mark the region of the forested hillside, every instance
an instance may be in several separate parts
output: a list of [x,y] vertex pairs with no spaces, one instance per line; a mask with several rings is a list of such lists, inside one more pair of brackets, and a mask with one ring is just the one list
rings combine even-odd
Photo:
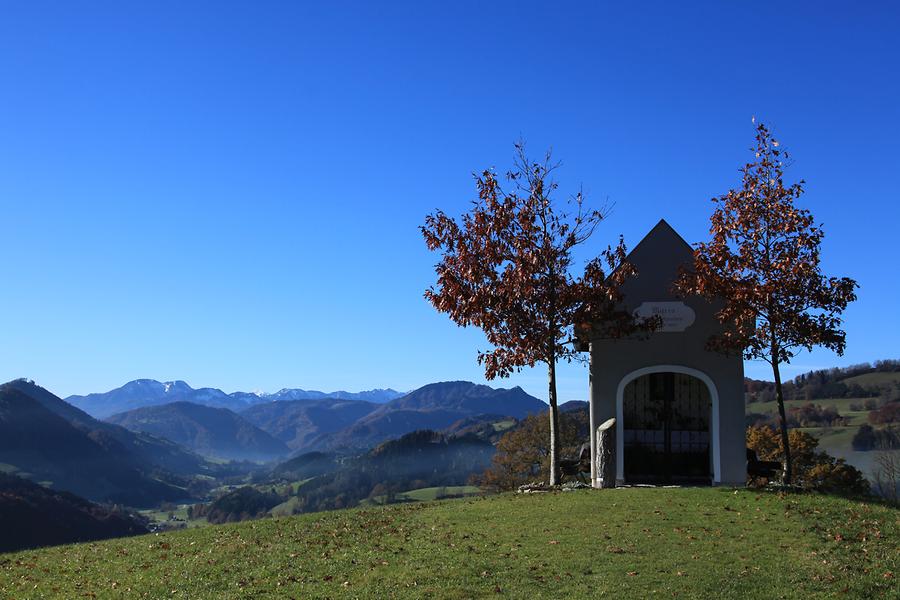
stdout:
[[177,486],[177,478],[170,478],[168,482],[160,479],[158,467],[132,451],[102,428],[91,430],[83,428],[49,410],[32,396],[22,392],[19,385],[0,385],[0,463],[7,472],[17,473],[60,490],[65,490],[93,500],[124,503],[135,506],[151,506],[163,500],[172,500],[185,497],[187,492]]
[[141,522],[122,510],[96,505],[70,493],[52,490],[17,477],[0,473],[0,552],[8,552],[21,549],[135,535],[146,533],[147,529]]
[[[802,374],[783,384],[785,400],[809,400],[839,398],[878,398],[886,402],[900,399],[900,360],[880,360],[875,362],[813,371]],[[774,382],[755,380],[747,378],[744,383],[747,403],[774,401]]]

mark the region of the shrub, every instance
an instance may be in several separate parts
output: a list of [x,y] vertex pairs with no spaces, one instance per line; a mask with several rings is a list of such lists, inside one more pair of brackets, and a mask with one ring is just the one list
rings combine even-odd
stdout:
[[869,423],[874,424],[883,424],[900,422],[900,401],[894,401],[886,404],[875,410],[870,411],[868,418]]
[[[817,450],[818,440],[813,436],[797,430],[790,430],[788,436],[794,463],[795,483],[805,488],[830,493],[853,496],[866,494],[869,490],[869,484],[860,471],[842,459],[833,457],[822,451]],[[761,461],[782,461],[783,449],[780,433],[768,426],[747,428],[747,447],[754,450]]]
[[892,504],[900,504],[900,452],[894,451],[881,451],[875,456],[873,476],[875,493],[883,498]]
[[801,406],[790,408],[787,413],[789,427],[807,427],[838,426],[846,423],[846,419],[839,414],[833,407],[824,407],[819,404],[808,403]]
[[878,450],[891,450],[900,449],[900,430],[894,426],[890,425],[883,428],[874,428],[867,424],[863,424],[859,428],[852,441],[853,450],[863,451]]

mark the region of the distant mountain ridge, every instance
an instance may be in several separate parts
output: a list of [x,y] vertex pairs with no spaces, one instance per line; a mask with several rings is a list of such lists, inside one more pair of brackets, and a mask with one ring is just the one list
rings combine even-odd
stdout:
[[143,433],[135,433],[117,425],[100,421],[31,381],[24,379],[17,379],[2,385],[0,389],[7,388],[18,390],[96,441],[107,446],[120,445],[124,451],[135,456],[146,464],[152,464],[179,475],[193,474],[204,471],[207,465],[203,459],[168,440]]
[[287,388],[271,394],[260,394],[264,401],[299,400],[338,399],[364,401],[378,404],[385,403],[403,396],[405,393],[390,388],[384,389],[379,388],[358,392],[337,391],[333,392],[323,392],[314,390],[292,389]]
[[507,388],[494,388],[465,381],[451,381],[428,384],[401,397],[376,407],[369,413],[343,429],[320,436],[301,448],[305,450],[336,449],[360,449],[371,448],[390,439],[398,438],[413,431],[426,429],[437,431],[446,429],[462,419],[484,415],[498,415],[518,419],[547,410],[547,404],[525,392],[521,387]]
[[110,416],[105,421],[122,426],[132,431],[147,433],[166,438],[204,456],[233,460],[269,460],[289,454],[289,449],[285,444],[228,409],[211,407],[184,401],[178,401],[162,405],[144,407]]
[[[141,406],[105,416],[108,422],[98,421],[83,410],[30,383],[12,382],[8,386],[26,385],[28,394],[38,399],[63,419],[99,439],[111,438],[109,444],[125,445],[124,451],[142,458],[145,464],[155,464],[175,473],[196,473],[205,471],[203,456],[227,459],[269,460],[283,456],[316,450],[356,452],[421,429],[440,431],[465,422],[467,426],[510,419],[519,420],[530,414],[544,412],[548,405],[519,388],[495,388],[464,381],[448,381],[429,384],[386,402],[385,398],[399,393],[392,390],[376,390],[349,395],[375,397],[379,402],[335,397],[343,392],[327,393],[302,390],[282,390],[274,394],[225,393],[215,388],[193,388],[183,381],[161,382],[142,378],[106,393],[69,397],[71,401],[102,414],[122,406]],[[187,457],[190,464],[180,467]]]
[[[231,409],[209,407],[180,400],[160,405],[144,407],[111,416],[106,419],[135,431],[142,431],[167,438],[205,456],[259,460],[275,457],[274,443],[295,453],[319,450],[355,451],[368,449],[388,440],[422,429],[440,431],[466,419],[479,421],[490,414],[495,422],[507,418],[517,420],[546,410],[547,405],[519,388],[493,388],[464,381],[432,383],[385,403],[330,397],[309,399],[307,391],[287,390],[270,396],[278,399],[252,404],[236,413]],[[271,454],[259,453],[254,457],[244,455],[258,440],[249,446],[237,439],[237,430],[242,431],[245,437],[257,427],[256,437],[271,436],[268,445]],[[144,380],[136,384],[158,390],[165,386],[164,393],[185,394],[185,384],[161,384]]]
[[346,428],[377,409],[381,405],[366,401],[328,398],[313,400],[281,400],[258,404],[243,410],[239,415],[286,444],[293,450],[301,450],[315,445],[317,440]]
[[161,468],[180,467],[195,472],[203,472],[205,463],[201,458],[165,440],[130,432],[122,427],[97,421],[30,381],[16,380],[0,386],[0,462],[18,474],[89,499],[138,506],[151,506],[163,500],[170,501],[184,498],[186,494],[174,481],[164,480]]
[[150,379],[139,379],[107,392],[68,396],[65,401],[96,418],[102,419],[117,414],[144,407],[161,405],[180,401],[218,408],[227,408],[235,412],[239,412],[251,406],[273,401],[335,399],[359,400],[381,404],[400,397],[405,394],[392,389],[376,389],[358,392],[335,391],[331,392],[286,388],[274,393],[236,392],[228,393],[216,388],[193,388],[182,380],[163,382]]

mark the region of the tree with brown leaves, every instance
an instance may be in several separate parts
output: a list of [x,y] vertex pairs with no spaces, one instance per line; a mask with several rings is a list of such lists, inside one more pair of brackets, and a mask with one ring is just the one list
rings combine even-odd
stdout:
[[[504,434],[496,444],[496,450],[490,466],[482,473],[471,478],[472,483],[481,487],[498,491],[515,490],[518,486],[540,480],[549,473],[551,452],[549,445],[547,414],[532,414],[525,418],[512,429]],[[575,456],[589,428],[587,409],[568,413],[563,412],[559,416],[559,428],[557,435],[561,452]]]
[[570,362],[579,356],[573,342],[575,325],[586,328],[600,324],[608,335],[624,335],[637,328],[631,315],[618,310],[619,286],[634,270],[624,261],[626,253],[622,240],[589,262],[579,276],[572,275],[572,249],[588,240],[604,217],[602,211],[585,209],[581,192],[569,201],[570,212],[557,204],[552,196],[558,185],[550,178],[557,165],[551,162],[549,152],[542,163],[529,161],[521,143],[516,145],[515,168],[505,176],[512,189],[505,191],[497,174],[490,169],[475,177],[479,197],[459,222],[440,211],[428,216],[421,230],[429,250],[442,252],[441,260],[436,266],[437,284],[426,291],[424,296],[438,311],[446,313],[458,325],[482,328],[493,349],[478,354],[478,363],[484,366],[486,378],[506,377],[522,368],[542,363],[547,364],[550,411],[550,485],[559,484],[559,420],[557,408],[556,364],[560,359]]
[[783,483],[790,485],[792,480],[792,464],[779,365],[789,362],[801,350],[821,346],[842,355],[845,345],[845,333],[840,329],[842,312],[855,298],[856,282],[849,278],[826,277],[820,269],[820,247],[824,234],[821,225],[817,225],[809,211],[794,205],[803,192],[804,180],[785,186],[783,174],[788,155],[764,125],[758,123],[756,130],[755,160],[743,166],[742,188],[713,199],[716,207],[711,218],[711,241],[695,245],[693,270],[681,274],[675,286],[683,293],[724,300],[723,308],[716,315],[726,327],[724,332],[710,340],[710,347],[725,352],[741,351],[746,359],[760,359],[769,363],[773,369],[784,459]]

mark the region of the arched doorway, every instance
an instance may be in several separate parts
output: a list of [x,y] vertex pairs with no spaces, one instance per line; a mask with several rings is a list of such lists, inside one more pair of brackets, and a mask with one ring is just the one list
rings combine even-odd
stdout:
[[714,399],[710,389],[704,381],[683,369],[678,371],[662,370],[637,374],[620,388],[621,446],[620,476],[627,483],[676,484],[711,484],[714,475],[712,426]]

